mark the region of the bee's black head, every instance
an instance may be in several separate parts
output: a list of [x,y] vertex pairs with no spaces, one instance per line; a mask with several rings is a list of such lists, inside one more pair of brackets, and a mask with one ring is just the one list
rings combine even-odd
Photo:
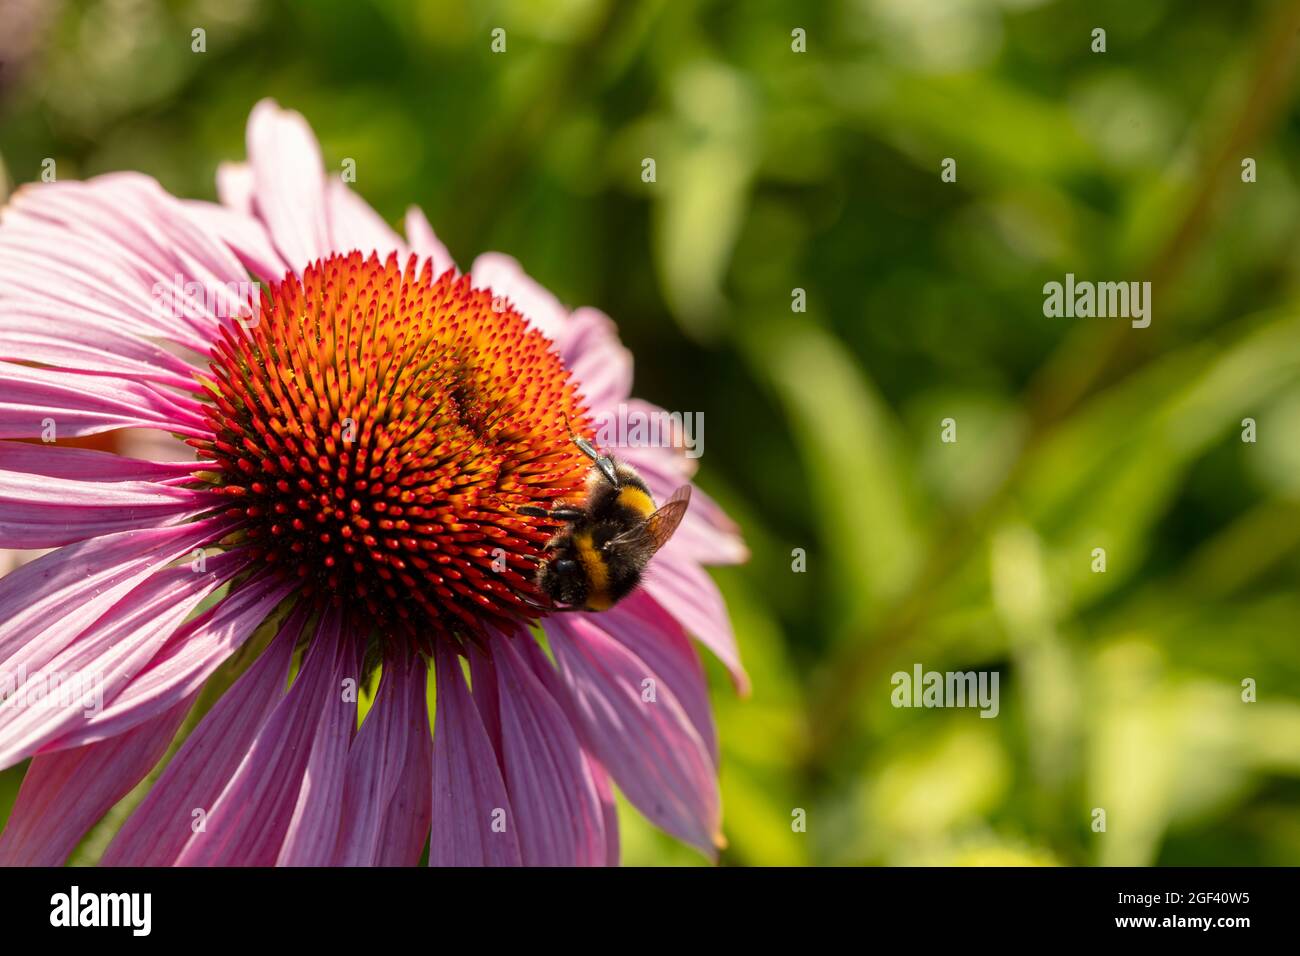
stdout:
[[589,584],[582,565],[570,547],[558,550],[539,566],[537,583],[541,591],[555,603],[580,607],[585,604],[589,588]]

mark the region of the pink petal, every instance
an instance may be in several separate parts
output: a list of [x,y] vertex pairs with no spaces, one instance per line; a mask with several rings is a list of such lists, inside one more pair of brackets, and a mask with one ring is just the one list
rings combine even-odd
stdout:
[[145,481],[85,481],[0,470],[0,547],[22,549],[49,548],[124,531],[176,524],[212,508],[219,499],[208,493]]
[[349,752],[342,828],[336,865],[364,866],[387,865],[413,865],[418,863],[430,830],[431,806],[432,740],[427,713],[427,666],[418,655],[400,659],[392,655],[385,663],[378,692]]
[[31,672],[45,665],[84,631],[94,626],[118,601],[167,564],[225,535],[234,525],[229,519],[219,518],[171,528],[137,532],[126,532],[74,544],[40,557],[0,578],[0,666],[13,673],[23,666]]
[[407,244],[375,211],[369,204],[340,179],[332,178],[327,183],[326,197],[332,249],[339,252],[361,251],[365,256],[375,251],[381,261],[386,260],[389,254],[396,251],[403,263],[409,254]]
[[[310,753],[298,798],[277,862],[280,866],[327,866],[335,859],[343,824],[343,811],[349,749],[357,727],[356,689],[361,679],[361,641],[356,634],[337,632],[338,625],[330,622],[328,610],[317,639],[334,642],[340,646],[333,682],[314,703],[314,709],[307,718],[314,730]],[[354,693],[344,694],[343,683],[350,680]]]
[[491,657],[475,650],[468,654],[472,696],[486,731],[500,761],[501,745],[501,724],[499,698],[496,670]]
[[159,314],[152,294],[153,284],[116,249],[68,230],[66,225],[40,221],[25,223],[8,214],[0,231],[0,288],[5,289],[0,301],[0,314],[8,318],[44,314],[56,319],[63,316],[83,327],[100,319],[107,334],[116,329],[138,336],[157,336],[198,349],[206,346],[204,336],[181,324],[164,320]]
[[632,386],[633,362],[631,352],[620,343],[614,323],[603,313],[593,308],[579,308],[560,327],[556,344],[562,360],[577,380],[582,394],[593,413],[612,413],[619,404],[627,401]]
[[[75,292],[76,283],[60,276],[56,285],[46,288],[35,282],[36,290],[9,288],[0,297],[0,326],[7,330],[31,331],[33,326],[60,338],[82,338],[109,351],[129,357],[147,356],[161,367],[180,375],[190,368],[186,362],[163,349],[155,349],[149,339],[164,336],[160,319],[140,320],[134,318],[129,310],[116,303],[100,301]],[[27,275],[24,264],[12,262],[0,252],[0,276],[16,267]],[[82,273],[78,280],[92,284],[98,278]],[[120,280],[135,287],[136,281],[132,276]],[[0,228],[0,238],[7,240],[12,236]],[[95,291],[102,291],[102,284]]]
[[[429,858],[430,866],[493,866],[520,865],[521,860],[516,823],[495,752],[464,681],[457,653],[446,647],[439,647],[435,654],[436,680],[436,713],[433,762],[432,823]],[[504,829],[493,829],[497,821],[504,823]]]
[[[176,277],[200,283],[208,294],[224,300],[227,284],[247,278],[236,256],[219,239],[199,228],[186,214],[180,201],[168,195],[152,179],[132,173],[113,173],[85,182],[46,184],[26,190],[7,213],[0,242],[20,241],[27,250],[40,254],[37,271],[60,270],[91,299],[116,299],[133,312],[134,321],[152,324],[178,344],[196,345],[202,353],[221,323],[209,302],[186,299],[187,308],[174,313],[159,315],[155,288],[174,286]],[[80,278],[87,270],[87,256],[77,241],[93,245],[92,268],[106,270],[106,281],[90,285]],[[55,285],[33,274],[35,292],[57,292]],[[0,262],[23,258],[21,250],[5,247]],[[33,284],[20,281],[17,286],[33,292]]]
[[671,541],[653,560],[645,575],[644,590],[693,636],[712,651],[727,667],[738,692],[743,695],[749,694],[749,679],[742,665],[729,617],[717,586],[698,564],[675,553]]
[[264,282],[279,282],[290,270],[274,246],[262,222],[252,216],[221,205],[199,201],[184,201],[185,211],[196,225],[217,237],[231,249],[245,267]]
[[620,865],[620,843],[617,806],[612,784],[604,768],[589,756],[588,761],[600,800],[603,817],[606,847],[606,855],[605,866],[616,867]]
[[[671,489],[694,476],[698,468],[699,461],[686,456],[683,437],[671,434],[664,436],[675,444],[661,446],[613,443],[611,450],[621,451],[625,456],[639,456],[640,463],[661,475]],[[606,419],[610,420],[610,433],[618,439],[617,422],[620,416],[630,424],[626,426],[630,432],[632,422],[638,418],[648,421],[668,415],[668,411],[659,406],[639,398],[629,398],[622,407],[596,413],[598,426],[604,426]]]
[[555,296],[526,274],[516,259],[500,253],[485,253],[476,259],[471,269],[472,283],[477,288],[489,287],[495,296],[504,296],[535,327],[552,340],[558,340],[568,314]]
[[80,748],[39,755],[30,763],[0,842],[0,866],[61,866],[88,830],[145,777],[163,756],[193,703],[188,699],[176,707],[120,736]]
[[[303,831],[293,837],[293,855],[306,859],[315,857],[311,848],[327,842],[331,853],[338,831],[308,834],[304,829],[306,824],[323,822],[312,804],[331,783],[319,756],[332,748],[329,739],[338,733],[349,712],[355,722],[355,705],[344,705],[340,688],[352,654],[345,649],[337,613],[327,613],[308,649],[296,681],[258,731],[236,773],[216,803],[208,810],[204,831],[193,834],[177,862],[181,865],[226,865],[267,866],[276,863],[292,827]],[[327,725],[323,732],[318,731],[317,720]],[[318,774],[309,782],[305,779],[309,771]]]
[[[162,256],[161,260],[150,260],[150,264],[163,267],[147,273],[151,279],[172,279],[177,271],[186,277],[214,287],[245,279],[245,273],[233,251],[216,237],[202,229],[187,215],[182,201],[166,193],[155,180],[133,173],[113,173],[93,179],[88,185],[96,189],[105,209],[128,213],[134,221],[129,226],[148,236],[150,247]],[[104,222],[107,235],[122,234],[122,223],[110,217]],[[207,327],[205,322],[196,328]]]
[[216,702],[169,763],[167,768],[113,840],[100,863],[107,866],[165,866],[175,864],[193,834],[196,809],[209,814],[252,747],[262,727],[284,694],[294,647],[306,618],[306,603],[301,603],[291,612],[272,643]]
[[[720,843],[720,804],[714,764],[708,749],[673,692],[646,663],[599,628],[591,617],[558,615],[546,620],[546,629],[553,654],[568,685],[583,734],[603,766],[607,768],[625,795],[650,821],[672,835],[710,854]],[[650,681],[654,699],[646,701],[646,681]]]
[[254,192],[256,184],[252,169],[248,163],[232,162],[223,162],[218,165],[216,176],[217,195],[221,205],[236,213],[248,216],[254,216]]
[[743,563],[749,559],[750,554],[737,526],[711,497],[696,486],[693,491],[691,505],[673,540],[682,535],[679,544],[688,545],[689,552],[698,562],[708,565],[722,565]]
[[24,304],[24,300],[7,299],[0,308],[0,360],[37,363],[55,368],[99,373],[149,381],[176,388],[197,391],[199,387],[190,366],[159,346],[120,327],[109,328],[76,310],[49,309],[49,302]]
[[275,245],[292,270],[299,272],[311,262],[329,255],[331,248],[324,169],[319,145],[309,126],[299,113],[281,109],[274,100],[264,99],[255,106],[250,116],[247,132],[248,159],[253,171],[255,209],[266,226]]
[[211,433],[199,413],[182,406],[180,398],[165,396],[145,384],[114,377],[57,370],[32,368],[0,361],[0,438],[41,438],[52,422],[58,438],[77,437],[124,427],[155,428],[194,437],[206,437]]
[[[431,821],[432,737],[430,731],[427,695],[422,695],[417,704],[413,697],[407,700],[411,710],[407,719],[423,730],[408,735],[408,749],[403,761],[403,770],[400,783],[390,802],[380,841],[377,866],[411,866],[417,864],[430,837]],[[426,690],[429,668],[421,662],[422,675],[421,690]]]
[[200,688],[216,669],[255,631],[271,612],[294,589],[294,583],[268,575],[248,579],[213,607],[189,622],[173,634],[142,670],[115,696],[104,710],[50,746],[75,746],[121,733],[140,722],[167,710]]
[[[161,571],[144,582],[62,650],[37,669],[29,669],[24,660],[15,670],[18,674],[12,700],[0,710],[0,767],[9,766],[66,733],[75,726],[84,727],[98,714],[103,702],[110,701],[145,665],[207,595],[243,569],[247,559],[241,553],[228,553],[209,560],[206,572],[196,573],[186,566]],[[34,693],[48,692],[55,677],[78,680],[69,686],[81,692],[40,700],[40,706],[25,706]],[[97,699],[86,701],[92,691]]]
[[[584,766],[594,782],[600,802],[606,849],[605,866],[619,866],[620,853],[617,806],[611,781],[605,769],[593,755],[587,744],[583,743],[582,755]],[[572,692],[537,642],[529,640],[520,643],[519,647],[533,672],[550,695],[563,709],[573,725],[580,726],[581,717],[576,713]]]
[[423,211],[417,207],[411,206],[406,213],[405,229],[410,248],[422,258],[432,258],[432,269],[434,276],[440,276],[449,269],[456,270],[456,264],[445,246],[436,236]]
[[12,441],[0,442],[0,470],[59,478],[104,482],[152,482],[187,476],[206,466],[198,461],[159,462],[130,458],[113,453],[72,447]]
[[706,678],[697,652],[678,623],[642,590],[630,595],[613,608],[594,617],[594,622],[611,637],[620,642],[645,663],[658,677],[659,686],[668,688],[688,714],[695,730],[706,745],[715,764],[718,760],[718,744]]
[[512,638],[494,641],[493,654],[497,669],[501,708],[505,777],[519,835],[522,861],[526,865],[602,865],[607,857],[604,830],[604,816],[594,778],[569,719],[513,645],[515,640],[532,641],[527,632],[519,631]]

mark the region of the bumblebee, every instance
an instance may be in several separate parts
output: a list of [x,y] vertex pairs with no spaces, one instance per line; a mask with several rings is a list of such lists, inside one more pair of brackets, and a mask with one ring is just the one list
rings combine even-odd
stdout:
[[540,591],[559,607],[545,608],[550,611],[598,611],[610,608],[636,588],[650,559],[669,539],[686,513],[692,487],[684,484],[658,509],[644,480],[631,467],[597,451],[587,440],[573,435],[574,444],[593,461],[582,502],[575,504],[562,502],[548,510],[530,506],[518,509],[520,514],[551,519],[565,525],[547,544],[535,578]]

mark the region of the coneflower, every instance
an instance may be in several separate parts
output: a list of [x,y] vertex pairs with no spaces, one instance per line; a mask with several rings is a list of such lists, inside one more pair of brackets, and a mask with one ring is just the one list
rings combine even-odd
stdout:
[[[0,580],[0,768],[32,758],[0,845],[0,864],[61,864],[93,824],[155,768],[216,673],[233,658],[249,662],[188,735],[103,855],[105,865],[379,865],[430,864],[608,864],[619,859],[611,781],[655,825],[711,855],[722,842],[716,740],[701,663],[687,635],[707,645],[745,683],[725,608],[702,564],[742,561],[746,552],[733,524],[698,490],[676,536],[654,558],[642,588],[607,612],[548,614],[533,577],[552,527],[519,512],[579,494],[590,463],[572,441],[629,399],[632,361],[606,315],[588,308],[569,313],[506,256],[485,254],[461,275],[420,211],[409,211],[404,241],[340,180],[326,178],[318,144],[303,118],[264,100],[249,117],[247,164],[221,168],[218,205],[174,199],[147,177],[125,174],[20,188],[0,219],[0,440],[0,546],[52,550]],[[128,428],[177,436],[175,461],[151,461],[69,446],[66,440]],[[690,461],[670,447],[616,448],[661,501],[690,477]]]

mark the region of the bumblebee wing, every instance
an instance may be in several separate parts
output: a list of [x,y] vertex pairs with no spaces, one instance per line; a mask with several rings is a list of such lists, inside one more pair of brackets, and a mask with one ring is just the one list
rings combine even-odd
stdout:
[[679,488],[663,505],[650,515],[636,528],[612,539],[608,544],[617,544],[632,541],[643,541],[649,548],[652,553],[657,551],[665,544],[675,531],[687,510],[691,493],[691,485],[684,485]]

